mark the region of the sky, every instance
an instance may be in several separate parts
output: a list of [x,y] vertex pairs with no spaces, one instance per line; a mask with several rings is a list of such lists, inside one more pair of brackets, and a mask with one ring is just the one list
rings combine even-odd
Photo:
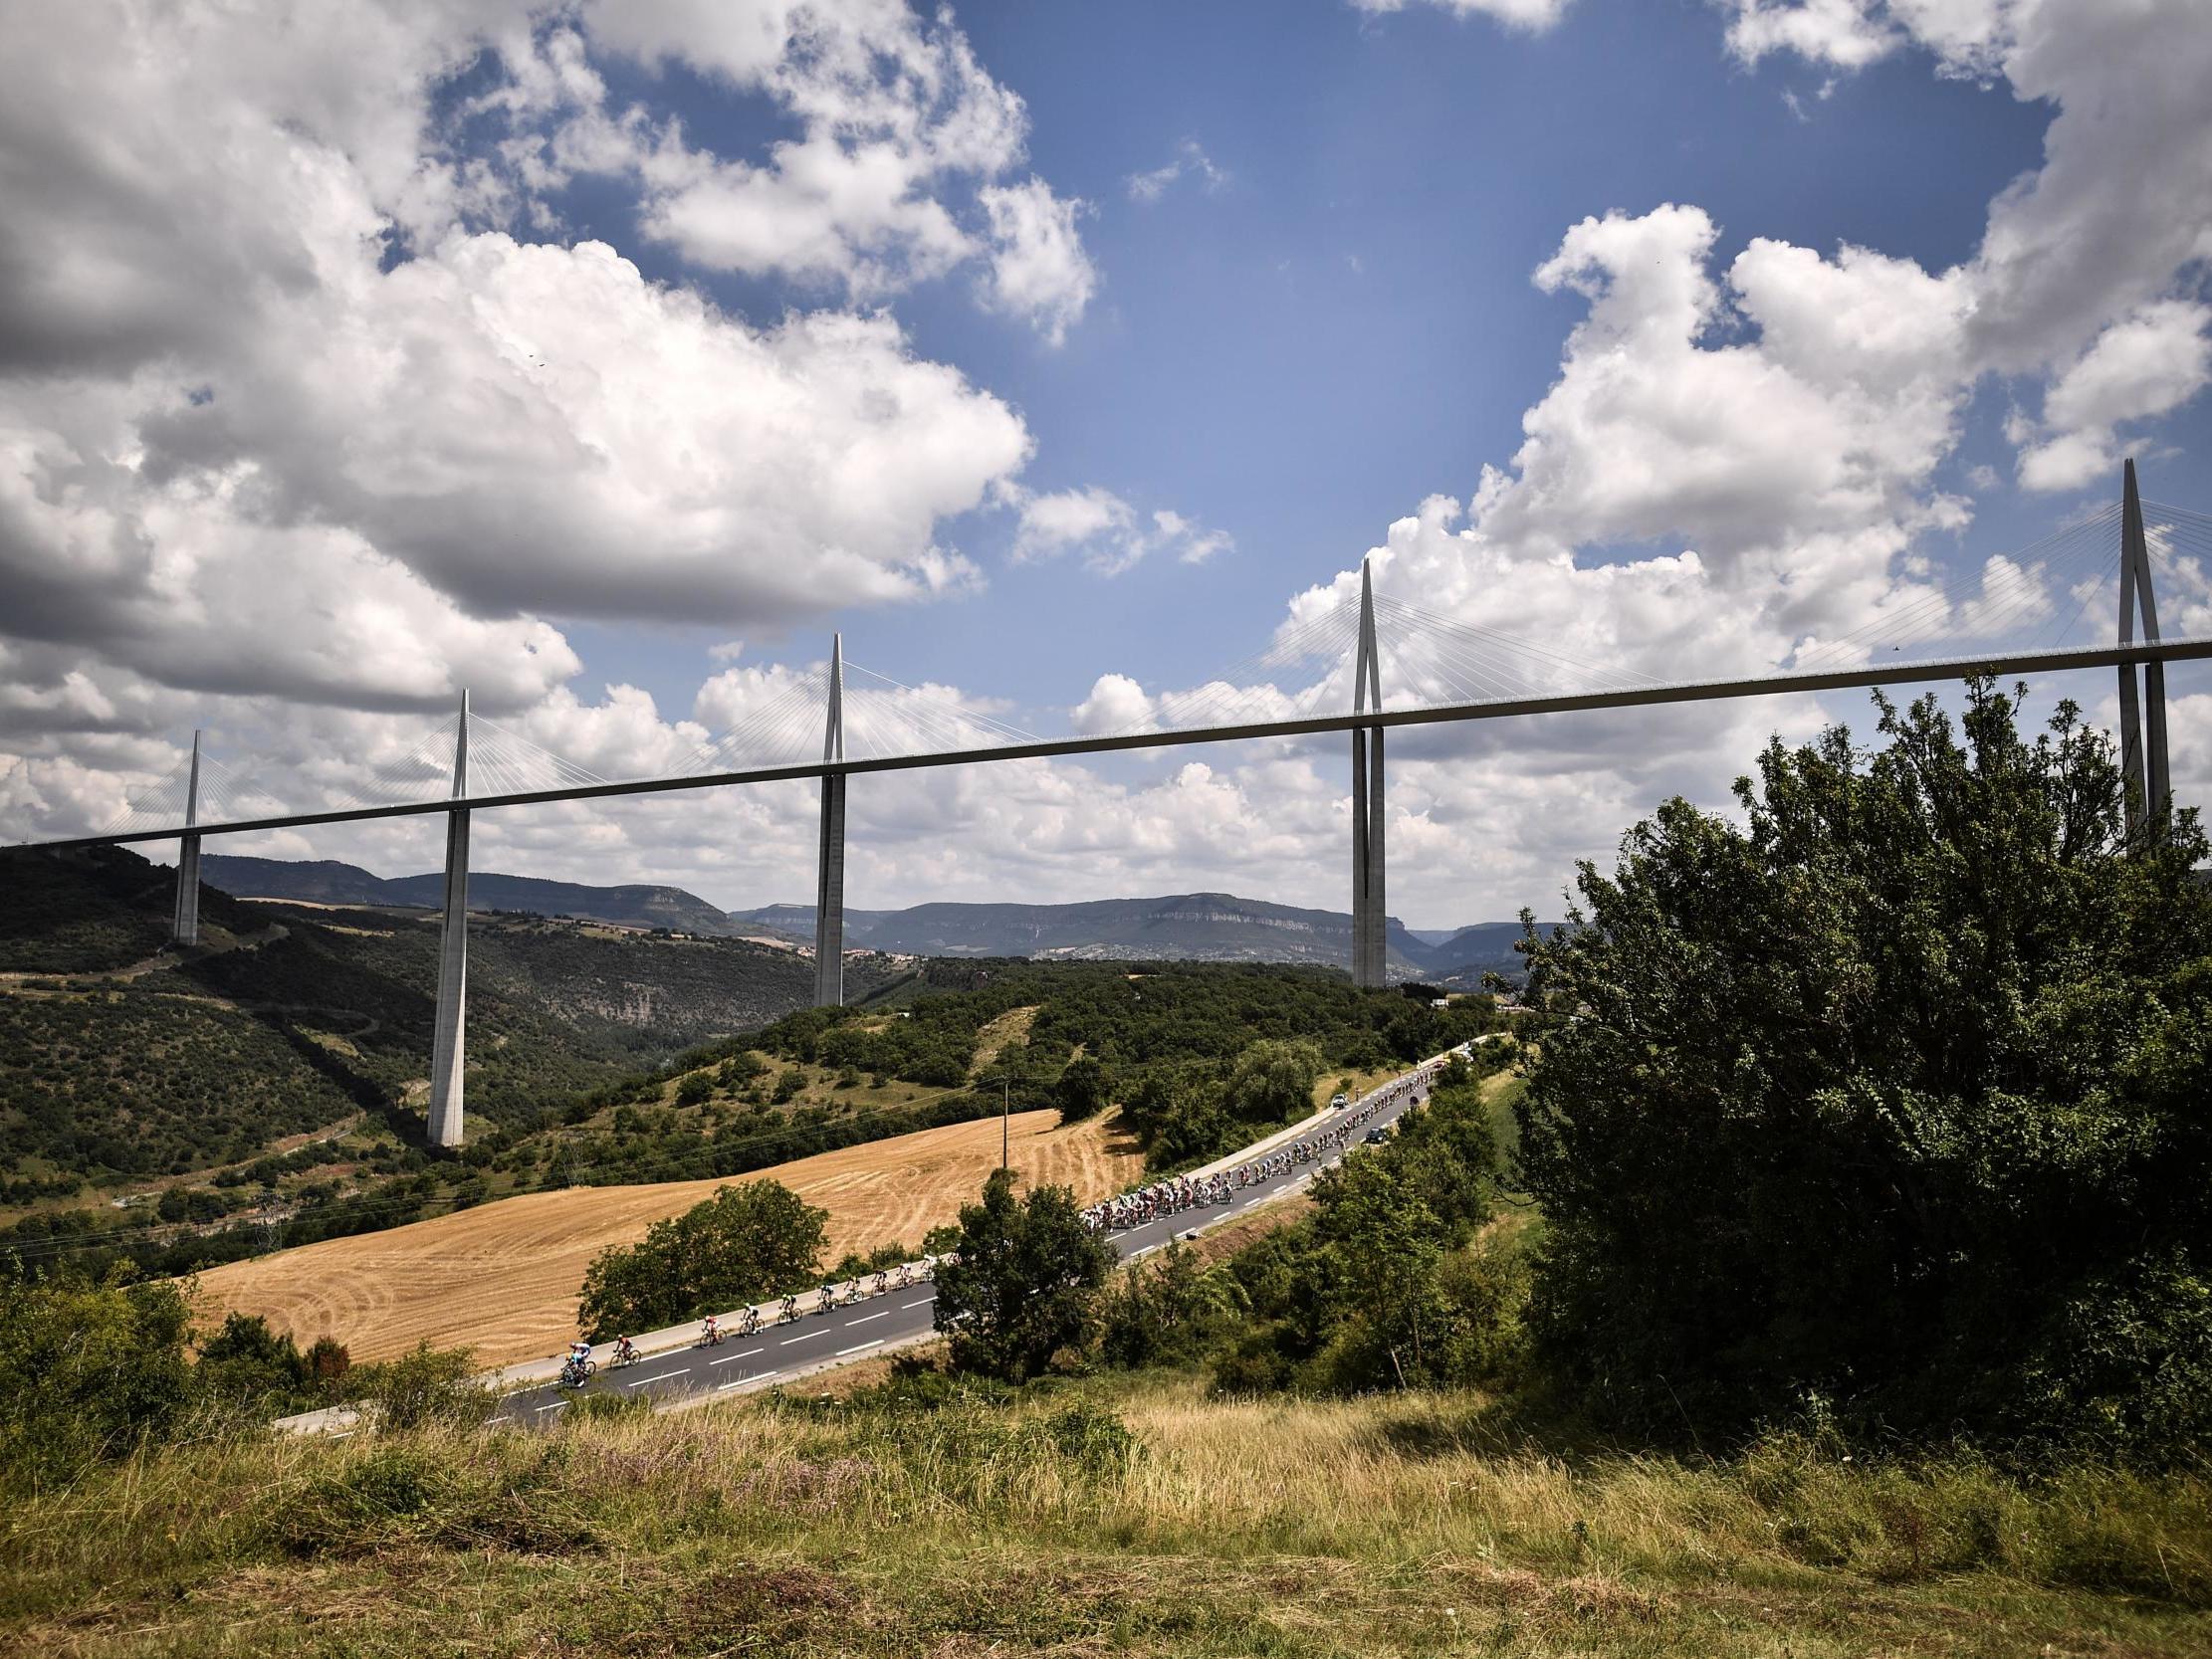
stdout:
[[[2128,454],[2152,500],[2210,513],[2212,29],[2197,0],[1205,0],[914,7],[901,0],[29,2],[0,15],[0,840],[99,832],[174,771],[194,729],[256,801],[302,811],[373,796],[425,751],[461,694],[516,739],[608,778],[690,771],[721,733],[801,702],[837,631],[887,733],[916,706],[1047,734],[1181,721],[1214,681],[1354,591],[1364,556],[1388,605],[1536,643],[1574,673],[1701,679],[1832,662],[1928,595],[2046,578],[2000,559],[2111,503]],[[847,901],[1070,900],[1201,890],[1347,909],[1349,772],[1342,738],[862,777],[851,787]],[[1391,910],[1418,928],[1556,911],[1578,859],[1609,860],[1624,830],[1673,793],[1719,808],[1766,738],[1872,720],[1860,693],[1430,730],[1393,746]],[[668,882],[735,909],[811,895],[814,790],[796,783],[478,815],[477,866],[571,880]],[[435,820],[226,838],[212,850],[348,859],[389,875],[436,865]],[[2176,793],[2197,803],[2212,780],[2212,671],[2171,674]],[[2212,633],[2212,577],[2177,550],[2160,577],[2166,633]],[[1390,697],[1440,696],[1414,648],[1385,634]],[[2112,720],[2109,674],[2039,682],[2037,710],[2062,694]],[[1250,694],[1271,708],[1331,694],[1273,663]],[[2078,610],[2056,572],[2037,627]],[[2108,600],[2068,637],[2109,635]]]

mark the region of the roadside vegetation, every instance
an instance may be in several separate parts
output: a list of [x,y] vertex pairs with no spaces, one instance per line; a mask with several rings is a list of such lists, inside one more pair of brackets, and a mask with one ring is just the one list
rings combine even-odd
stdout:
[[633,1655],[1117,1652],[1162,1655],[1574,1654],[1731,1659],[1778,1655],[2104,1653],[2181,1658],[2212,1646],[2212,1493],[2200,1477],[2080,1469],[2027,1480],[1965,1453],[1845,1463],[1838,1443],[1782,1431],[1714,1462],[1648,1456],[1593,1445],[1557,1451],[1479,1397],[1415,1392],[1339,1400],[1217,1401],[1189,1377],[1071,1379],[1013,1390],[905,1377],[840,1401],[771,1401],[668,1417],[578,1418],[544,1436],[430,1426],[334,1442],[216,1436],[136,1459],[0,1513],[0,1648],[102,1659],[156,1653]]

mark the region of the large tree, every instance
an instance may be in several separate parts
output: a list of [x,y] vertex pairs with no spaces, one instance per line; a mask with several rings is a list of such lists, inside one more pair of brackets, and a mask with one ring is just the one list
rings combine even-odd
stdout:
[[594,1343],[756,1303],[775,1293],[793,1291],[812,1279],[825,1242],[826,1211],[806,1204],[777,1181],[764,1179],[720,1187],[714,1196],[680,1215],[653,1224],[640,1244],[603,1250],[587,1268],[578,1315],[579,1326]]
[[1627,835],[1614,876],[1583,867],[1578,927],[1530,942],[1531,986],[1559,1014],[1519,1106],[1522,1177],[1551,1222],[1533,1317],[1545,1347],[1588,1402],[1658,1432],[1738,1428],[1814,1401],[1907,1432],[2100,1441],[2116,1451],[2165,1456],[2212,1426],[2212,893],[2191,875],[2207,848],[2193,815],[2150,814],[2130,839],[2111,747],[2067,706],[2032,742],[2018,732],[2014,699],[1975,683],[1956,727],[1931,697],[1901,713],[1880,702],[1880,749],[1862,753],[1840,727],[1795,751],[1773,742],[1738,790],[1742,825],[1672,800]]
[[1117,1260],[1110,1242],[1086,1230],[1070,1190],[1061,1186],[1038,1186],[1017,1200],[1009,1171],[1000,1168],[990,1175],[980,1202],[962,1207],[956,1257],[938,1268],[935,1327],[948,1335],[954,1366],[1021,1383],[1043,1371],[1058,1350],[1078,1345],[1088,1333],[1098,1293]]

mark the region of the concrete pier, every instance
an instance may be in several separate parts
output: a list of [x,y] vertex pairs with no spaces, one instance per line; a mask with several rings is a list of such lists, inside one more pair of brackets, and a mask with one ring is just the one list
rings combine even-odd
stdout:
[[[188,833],[180,837],[172,927],[172,942],[181,945],[192,945],[198,942],[201,837]],[[187,827],[196,824],[199,786],[201,733],[196,728],[193,738],[183,821]]]
[[[2142,664],[2141,697],[2138,703],[2136,665],[2123,663],[2117,670],[2120,719],[2119,740],[2123,783],[2127,791],[2126,822],[2131,834],[2145,815],[2154,818],[2169,805],[2171,792],[2163,662]],[[2161,638],[2134,460],[2124,462],[2117,644],[2131,644],[2138,615],[2146,643]]]
[[[1352,730],[1353,789],[1353,891],[1352,973],[1356,986],[1378,989],[1387,982],[1386,863],[1385,848],[1385,732],[1381,726]],[[1355,664],[1354,713],[1382,712],[1382,698],[1370,566],[1363,560],[1360,619]]]
[[[465,992],[467,957],[467,888],[471,815],[463,808],[449,813],[429,1109],[429,1135],[434,1143],[451,1148],[461,1145],[464,1138]],[[462,693],[451,795],[461,799],[467,792],[469,717],[468,694]]]
[[[830,1007],[842,1005],[842,930],[846,775],[839,773],[825,774],[821,781],[815,943],[815,1006]],[[842,670],[841,635],[834,635],[828,680],[823,761],[842,761],[845,757],[842,722]]]

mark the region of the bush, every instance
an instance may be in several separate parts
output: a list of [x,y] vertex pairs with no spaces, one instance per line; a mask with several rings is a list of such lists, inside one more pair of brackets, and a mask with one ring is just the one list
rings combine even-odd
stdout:
[[0,1479],[37,1489],[67,1482],[97,1460],[118,1456],[175,1425],[196,1399],[196,1378],[185,1351],[191,1310],[175,1284],[124,1286],[59,1276],[32,1285],[0,1279]]
[[1107,1363],[1125,1368],[1192,1362],[1201,1356],[1231,1318],[1248,1306],[1232,1278],[1207,1270],[1196,1252],[1176,1240],[1152,1262],[1135,1263],[1123,1269],[1103,1297],[1099,1325],[1099,1354]]
[[638,1246],[609,1248],[594,1259],[586,1272],[577,1323],[593,1342],[672,1325],[708,1313],[752,1304],[814,1279],[825,1236],[826,1211],[809,1206],[773,1179],[720,1187],[714,1196],[679,1216],[654,1223]]
[[413,1351],[397,1359],[351,1367],[347,1395],[373,1407],[382,1428],[403,1431],[437,1423],[473,1426],[483,1423],[497,1406],[497,1398],[475,1379],[473,1356],[466,1348],[435,1349],[425,1340]]
[[263,1405],[274,1415],[306,1408],[313,1392],[310,1367],[289,1335],[271,1332],[264,1318],[232,1312],[216,1334],[200,1346],[199,1380],[210,1396]]

